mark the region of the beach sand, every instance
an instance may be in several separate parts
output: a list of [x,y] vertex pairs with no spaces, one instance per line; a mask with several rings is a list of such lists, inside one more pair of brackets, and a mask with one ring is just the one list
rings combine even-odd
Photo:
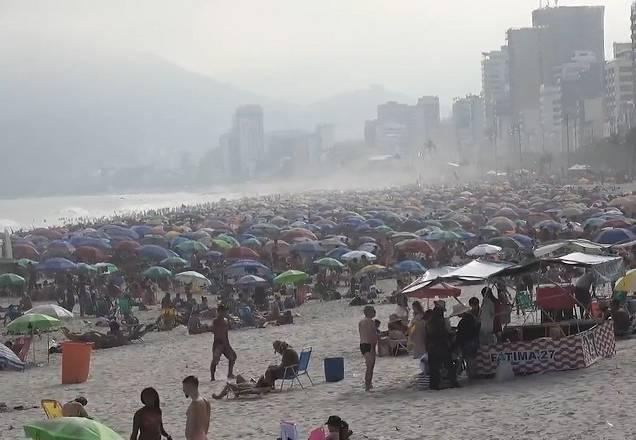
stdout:
[[[618,342],[616,358],[599,361],[588,369],[518,378],[505,383],[483,380],[455,389],[436,392],[415,390],[410,385],[419,368],[411,357],[379,358],[376,367],[375,392],[363,392],[363,361],[358,349],[357,322],[361,315],[361,307],[351,307],[343,300],[329,303],[309,302],[296,310],[301,314],[294,325],[232,331],[229,336],[238,355],[237,372],[250,376],[259,376],[269,363],[278,362],[270,343],[277,339],[285,340],[299,350],[306,345],[314,347],[310,369],[315,385],[272,394],[259,399],[212,401],[212,426],[209,439],[277,439],[280,419],[298,423],[301,439],[306,439],[310,430],[324,423],[330,414],[338,414],[350,423],[356,438],[381,439],[632,439],[636,437],[636,422],[631,414],[634,398],[631,392],[636,384],[636,340]],[[51,398],[64,402],[82,394],[88,397],[88,414],[129,438],[133,413],[140,407],[139,392],[146,386],[154,386],[161,396],[165,427],[175,440],[183,439],[185,413],[188,402],[181,390],[181,378],[191,374],[200,377],[202,394],[209,398],[223,386],[227,369],[225,359],[219,366],[217,383],[208,382],[212,334],[187,336],[184,327],[168,332],[147,334],[143,343],[93,352],[90,379],[82,385],[61,385],[60,355],[53,355],[50,365],[31,368],[24,372],[0,372],[0,400],[10,407],[38,405],[42,398]],[[26,422],[43,419],[42,409],[0,413],[0,439],[24,439],[22,427]],[[333,355],[345,358],[345,381],[325,384],[322,360]],[[384,328],[395,306],[383,305],[376,307]],[[142,322],[159,313],[155,310],[140,315]]]

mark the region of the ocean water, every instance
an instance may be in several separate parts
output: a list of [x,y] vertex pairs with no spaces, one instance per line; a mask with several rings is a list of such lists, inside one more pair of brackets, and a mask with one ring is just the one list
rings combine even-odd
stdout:
[[94,218],[168,207],[176,207],[184,204],[189,205],[217,201],[223,198],[232,199],[255,193],[251,192],[217,190],[219,191],[119,194],[79,196],[60,196],[29,198],[0,199],[0,231],[6,228],[12,229],[48,226],[62,224],[75,219],[86,218]]

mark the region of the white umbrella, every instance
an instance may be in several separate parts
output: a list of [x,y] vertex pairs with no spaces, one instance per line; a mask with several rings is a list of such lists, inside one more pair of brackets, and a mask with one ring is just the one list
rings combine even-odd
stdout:
[[39,305],[25,312],[25,314],[41,314],[49,316],[58,319],[62,320],[73,319],[74,316],[72,312],[56,304],[42,304],[44,305]]
[[19,359],[19,357],[10,349],[3,344],[0,344],[0,370],[6,370],[11,369],[20,371],[25,369],[25,363]]
[[211,281],[203,275],[195,271],[188,271],[177,274],[174,278],[179,281],[186,284],[192,284],[199,287],[205,287],[211,285]]
[[377,257],[373,254],[369,252],[365,251],[358,250],[354,251],[353,251],[343,254],[341,257],[342,260],[347,261],[354,259],[358,259],[359,260],[364,256],[367,260],[372,261],[376,260]]
[[502,248],[498,246],[487,244],[481,244],[469,250],[465,255],[472,256],[483,256],[496,254],[502,251]]

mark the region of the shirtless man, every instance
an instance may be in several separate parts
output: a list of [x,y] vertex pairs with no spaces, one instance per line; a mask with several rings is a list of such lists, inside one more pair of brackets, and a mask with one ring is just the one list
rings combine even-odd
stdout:
[[360,347],[360,351],[364,357],[366,366],[365,379],[365,390],[370,391],[373,387],[372,383],[376,354],[376,347],[378,340],[378,333],[374,319],[376,315],[375,309],[371,306],[364,306],[364,317],[359,323]]
[[186,413],[185,440],[207,440],[207,435],[209,431],[211,407],[209,402],[200,396],[198,388],[199,382],[195,376],[188,376],[183,381],[183,390],[186,397],[192,399]]
[[220,360],[221,355],[225,356],[229,363],[227,378],[230,379],[234,378],[233,371],[237,356],[230,344],[228,335],[229,325],[226,316],[226,308],[222,304],[217,307],[217,318],[214,319],[212,326],[212,332],[214,333],[213,350],[213,358],[210,367],[211,381],[215,381],[215,376],[216,368]]

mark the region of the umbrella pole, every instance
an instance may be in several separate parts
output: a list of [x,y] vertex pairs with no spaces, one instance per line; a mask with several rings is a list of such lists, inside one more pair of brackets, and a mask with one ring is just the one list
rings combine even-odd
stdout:
[[47,365],[51,364],[50,363],[50,349],[49,345],[50,341],[50,336],[48,332],[47,333]]

